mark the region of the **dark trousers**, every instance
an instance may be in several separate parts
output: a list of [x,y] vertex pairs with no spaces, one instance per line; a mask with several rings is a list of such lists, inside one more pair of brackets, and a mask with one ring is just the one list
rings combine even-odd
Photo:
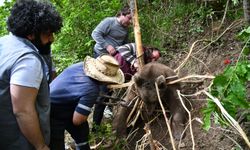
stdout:
[[[97,104],[95,104],[93,115],[93,123],[96,125],[100,125],[103,117],[103,113],[106,106],[106,105],[100,103],[105,102],[106,102],[109,100],[106,98],[99,97],[96,101],[97,101]],[[106,85],[102,85],[104,86],[101,86],[100,91],[103,94],[107,95],[111,95],[112,93],[111,91],[110,93]],[[96,58],[101,54],[99,54],[94,51],[94,58]],[[94,131],[97,129],[93,128],[93,132]]]
[[67,130],[75,141],[77,150],[90,150],[90,147],[88,143],[89,129],[89,127],[88,122],[84,122],[84,123],[78,126],[75,126],[72,121],[74,111],[76,106],[56,104],[51,104],[51,113],[50,117],[51,123],[51,134],[50,149],[53,150],[65,150],[64,138],[65,130]]
[[[103,117],[103,115],[106,105],[103,104],[103,102],[108,102],[109,99],[107,98],[102,97],[98,97],[97,102],[95,105],[93,115],[93,121],[95,125],[100,125]],[[112,92],[108,90],[107,86],[106,85],[102,85],[104,86],[101,86],[100,91],[102,94],[110,96],[112,95]]]

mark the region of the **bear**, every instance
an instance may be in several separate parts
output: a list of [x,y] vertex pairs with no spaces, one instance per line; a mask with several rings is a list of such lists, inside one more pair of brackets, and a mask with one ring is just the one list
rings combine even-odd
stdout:
[[[132,79],[134,82],[134,84],[128,88],[128,91],[124,99],[128,103],[138,95],[143,102],[146,111],[146,115],[150,116],[154,115],[153,113],[155,109],[159,102],[155,86],[155,82],[158,86],[159,92],[161,100],[169,110],[172,116],[170,124],[172,130],[173,136],[176,140],[180,140],[182,133],[184,130],[185,124],[187,120],[187,113],[181,103],[176,90],[180,90],[180,83],[168,84],[168,82],[178,79],[176,73],[169,67],[163,64],[154,62],[144,65],[142,69],[134,75]],[[127,124],[127,118],[132,108],[127,107],[119,106],[116,113],[112,123],[113,129],[116,134],[118,138],[126,137],[127,133],[126,134]],[[144,117],[147,118],[149,117]],[[143,120],[146,121],[148,120]]]

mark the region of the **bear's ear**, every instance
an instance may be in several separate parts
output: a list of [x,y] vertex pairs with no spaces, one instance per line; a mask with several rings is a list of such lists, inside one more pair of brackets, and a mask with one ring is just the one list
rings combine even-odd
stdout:
[[140,77],[140,76],[137,72],[133,77],[133,81],[134,81],[137,87],[141,87],[144,82],[144,79]]
[[166,80],[164,76],[162,75],[156,78],[156,82],[159,88],[159,89],[163,89],[163,88],[167,87],[166,84]]

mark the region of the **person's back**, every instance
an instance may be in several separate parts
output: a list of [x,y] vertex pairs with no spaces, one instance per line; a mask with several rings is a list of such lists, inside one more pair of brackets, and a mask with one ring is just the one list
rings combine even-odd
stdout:
[[[79,62],[70,66],[63,71],[50,85],[50,93],[51,103],[68,105],[69,104],[74,104],[78,103],[79,99],[82,95],[80,94],[85,93],[82,91],[86,91],[91,92],[96,94],[96,95],[92,95],[90,96],[94,96],[98,95],[95,90],[99,90],[99,86],[95,80],[93,80],[87,76],[83,70],[83,62]],[[90,97],[88,98],[91,99]],[[88,106],[91,107],[93,106]]]
[[[130,43],[117,47],[116,48],[117,52],[115,56],[114,56],[117,61],[119,62],[120,68],[123,72],[127,81],[130,80],[133,75],[137,72],[139,66],[137,58],[141,56],[137,56],[136,48],[136,44],[134,43]],[[161,54],[159,49],[154,47],[143,46],[143,53],[142,57],[144,60],[145,64],[149,63],[150,62],[155,61],[160,58]]]
[[109,83],[124,83],[124,77],[122,72],[119,68],[118,62],[110,55],[103,55],[95,59],[87,56],[84,61],[70,66],[61,73],[50,85],[51,91],[50,90],[51,104],[51,140],[50,145],[52,150],[60,150],[64,149],[64,133],[66,129],[75,141],[77,149],[82,150],[90,150],[88,139],[89,133],[89,127],[87,119],[92,107],[96,102],[99,96],[100,91],[100,87]]

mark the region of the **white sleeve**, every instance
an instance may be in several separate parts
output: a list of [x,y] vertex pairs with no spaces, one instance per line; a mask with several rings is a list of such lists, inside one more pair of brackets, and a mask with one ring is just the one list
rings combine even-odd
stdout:
[[24,86],[39,89],[43,76],[43,71],[42,66],[40,61],[37,57],[32,54],[28,54],[18,60],[15,64],[11,70],[11,76],[10,83],[12,84]]

